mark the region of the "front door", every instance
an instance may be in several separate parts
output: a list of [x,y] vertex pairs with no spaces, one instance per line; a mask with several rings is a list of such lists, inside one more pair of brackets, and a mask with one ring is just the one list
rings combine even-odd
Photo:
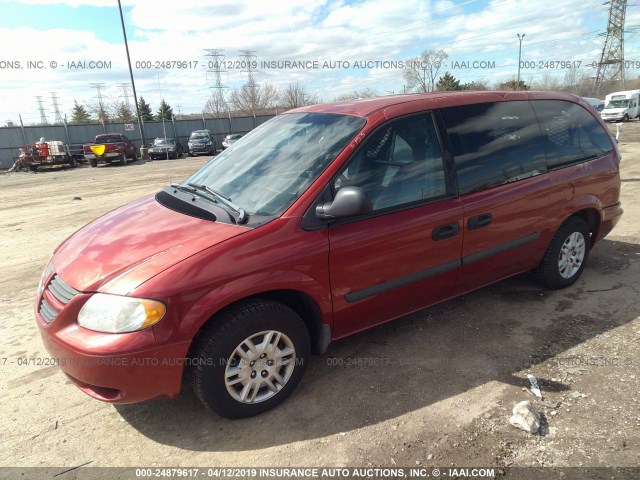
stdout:
[[419,309],[447,298],[452,292],[460,264],[463,212],[460,202],[449,187],[448,177],[431,113],[422,113],[390,121],[371,134],[336,178],[333,185],[335,191],[344,186],[358,186],[366,190],[372,199],[373,212],[365,217],[345,220],[329,226],[330,250],[329,261],[334,314],[334,338],[338,338]]

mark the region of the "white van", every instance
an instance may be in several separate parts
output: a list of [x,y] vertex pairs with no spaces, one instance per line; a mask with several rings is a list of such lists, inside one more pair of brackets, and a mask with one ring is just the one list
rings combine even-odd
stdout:
[[613,92],[605,97],[605,107],[601,112],[601,118],[605,121],[626,121],[640,116],[640,90],[632,90],[628,91]]

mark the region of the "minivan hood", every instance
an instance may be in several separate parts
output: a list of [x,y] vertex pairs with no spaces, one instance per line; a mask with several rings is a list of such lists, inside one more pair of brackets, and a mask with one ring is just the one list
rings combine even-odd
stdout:
[[111,212],[80,229],[59,246],[53,257],[53,263],[56,271],[66,283],[83,292],[93,292],[98,291],[124,295],[130,292],[150,278],[171,266],[207,248],[250,230],[245,227],[200,219],[176,212],[159,204],[153,196],[148,196]]

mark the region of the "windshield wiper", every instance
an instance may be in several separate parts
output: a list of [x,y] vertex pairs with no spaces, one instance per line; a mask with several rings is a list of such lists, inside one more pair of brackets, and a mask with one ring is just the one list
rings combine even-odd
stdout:
[[231,198],[211,188],[206,185],[197,184],[193,183],[188,183],[187,186],[200,191],[204,191],[208,193],[220,201],[233,210],[238,214],[237,224],[242,224],[247,220],[247,216],[245,210],[232,202]]
[[197,193],[197,189],[187,185],[184,185],[175,183],[171,183],[170,186],[171,187],[177,190],[181,190],[186,191],[190,193]]

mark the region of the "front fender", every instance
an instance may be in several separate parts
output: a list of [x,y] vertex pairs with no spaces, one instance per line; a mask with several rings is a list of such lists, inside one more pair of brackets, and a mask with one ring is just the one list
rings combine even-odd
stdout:
[[207,292],[190,305],[169,322],[160,322],[154,329],[156,341],[160,344],[166,341],[178,341],[191,340],[207,321],[224,309],[231,305],[249,297],[255,297],[270,292],[287,290],[302,293],[315,302],[319,309],[322,323],[333,327],[333,321],[330,291],[328,284],[302,272],[282,271],[257,272],[256,273],[221,284]]

